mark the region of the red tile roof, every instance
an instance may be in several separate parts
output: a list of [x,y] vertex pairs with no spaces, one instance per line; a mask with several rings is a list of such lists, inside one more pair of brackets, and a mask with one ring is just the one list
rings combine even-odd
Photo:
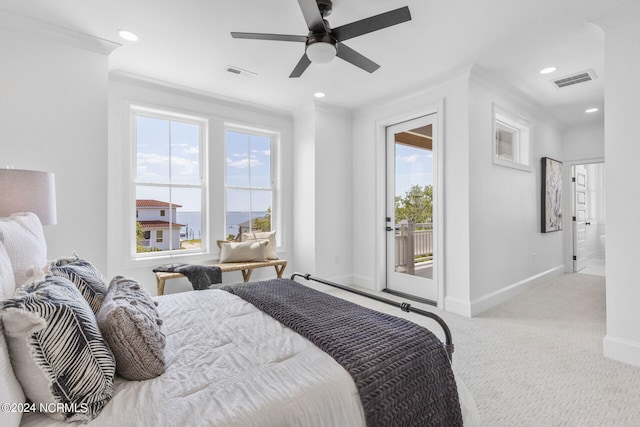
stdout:
[[136,208],[171,208],[173,207],[178,208],[183,206],[176,204],[171,204],[166,202],[150,199],[136,199]]
[[169,228],[170,226],[174,228],[180,228],[186,225],[182,224],[176,223],[171,223],[166,221],[156,220],[151,220],[149,221],[137,221],[139,222],[142,229],[163,228]]

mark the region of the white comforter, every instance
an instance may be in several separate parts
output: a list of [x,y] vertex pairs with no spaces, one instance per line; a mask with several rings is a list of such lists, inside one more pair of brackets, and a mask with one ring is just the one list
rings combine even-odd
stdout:
[[[308,341],[238,297],[219,290],[175,294],[156,298],[167,338],[165,353],[167,369],[165,374],[152,380],[135,382],[117,378],[115,395],[91,426],[258,426],[364,426],[364,416],[355,384],[347,372],[331,358]],[[41,415],[26,414],[21,426],[69,426]]]
[[[114,397],[90,426],[243,426],[364,426],[364,416],[357,390],[351,377],[337,362],[302,337],[238,297],[219,290],[180,293],[156,298],[167,338],[165,353],[167,369],[165,374],[152,380],[135,382],[116,378]],[[40,414],[26,414],[21,421],[23,426],[69,426]],[[464,386],[459,386],[464,417],[469,403]]]

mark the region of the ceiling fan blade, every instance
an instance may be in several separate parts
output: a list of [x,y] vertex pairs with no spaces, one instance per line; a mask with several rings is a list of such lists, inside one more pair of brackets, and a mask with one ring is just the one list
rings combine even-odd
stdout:
[[324,20],[321,14],[316,0],[297,0],[304,16],[304,18],[310,31],[314,33],[326,33],[327,31],[325,27]]
[[331,30],[331,35],[339,42],[343,41],[365,34],[379,30],[411,20],[411,15],[408,7],[406,6],[401,8],[367,18],[337,27]]
[[305,52],[301,58],[290,75],[289,78],[297,78],[301,76],[303,72],[307,69],[311,62]]
[[255,33],[235,32],[231,32],[231,36],[234,38],[248,39],[269,40],[283,41],[298,42],[306,42],[307,38],[306,36],[290,35],[275,34]]
[[336,56],[370,73],[372,73],[377,70],[381,66],[374,62],[352,49],[340,42],[337,46],[337,51]]

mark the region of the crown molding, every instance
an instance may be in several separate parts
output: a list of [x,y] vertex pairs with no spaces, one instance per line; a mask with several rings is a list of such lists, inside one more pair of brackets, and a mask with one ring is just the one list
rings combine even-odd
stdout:
[[72,30],[2,9],[0,9],[0,26],[4,28],[8,28],[14,31],[29,34],[37,33],[45,37],[50,40],[56,41],[64,44],[71,45],[90,51],[109,56],[108,55],[114,50],[122,45],[115,42],[90,35]]
[[235,98],[218,94],[203,90],[177,84],[121,70],[114,70],[109,73],[109,82],[125,84],[157,90],[176,95],[218,104],[224,106],[231,106],[263,114],[268,114],[274,116],[279,116],[290,121],[293,116],[292,112]]
[[470,80],[483,86],[492,92],[505,98],[509,101],[518,104],[523,108],[529,111],[535,116],[548,122],[558,128],[563,129],[567,126],[548,113],[544,107],[530,96],[513,86],[507,84],[501,81],[488,71],[474,63],[469,78]]

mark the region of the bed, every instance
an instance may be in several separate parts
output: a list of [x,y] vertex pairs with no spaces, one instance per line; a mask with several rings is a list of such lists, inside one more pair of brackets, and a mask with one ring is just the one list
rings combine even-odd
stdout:
[[[290,288],[304,299],[317,298],[314,290],[308,297],[305,286],[291,279],[238,284],[247,287],[195,291],[150,298],[158,318],[153,321],[161,324],[163,372],[153,378],[133,381],[114,374],[109,397],[91,417],[59,416],[32,412],[36,407],[25,404],[25,393],[9,361],[8,342],[0,332],[0,387],[0,425],[46,426],[69,425],[69,421],[80,421],[92,426],[131,426],[196,425],[219,426],[329,426],[404,425],[397,422],[412,405],[405,400],[389,410],[386,421],[371,421],[370,397],[363,399],[361,383],[328,353],[294,330],[299,324],[297,309],[291,309],[294,315],[285,314],[285,321],[278,320],[258,308],[264,296],[274,294],[274,289]],[[12,301],[13,290],[6,284],[12,281],[7,272],[14,271],[13,287],[19,281],[35,279],[20,277],[26,266],[33,265],[33,253],[46,254],[41,228],[31,216],[0,219],[0,287],[4,301]],[[479,425],[477,411],[472,399],[459,379],[455,378],[456,399],[464,425]],[[28,243],[12,241],[6,229],[20,221],[22,230],[27,229]],[[242,293],[248,289],[249,294],[254,289],[264,290],[251,304]],[[112,282],[124,283],[136,290],[133,279],[115,277]],[[427,425],[456,425],[440,419]],[[5,329],[7,317],[5,309],[2,318]],[[442,372],[450,370],[448,359]],[[379,370],[371,365],[372,377]],[[443,401],[437,400],[434,407],[444,405]],[[54,289],[65,288],[56,282]],[[337,304],[352,304],[340,299]],[[282,306],[278,305],[275,311],[282,311]]]

